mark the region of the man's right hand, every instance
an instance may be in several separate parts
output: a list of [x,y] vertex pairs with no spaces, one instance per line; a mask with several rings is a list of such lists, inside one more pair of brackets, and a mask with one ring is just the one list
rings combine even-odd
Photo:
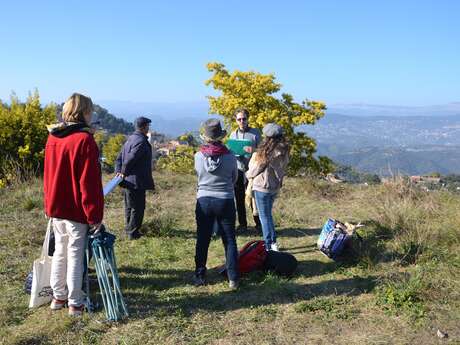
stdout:
[[126,178],[124,177],[126,176],[121,173],[116,173],[115,177],[116,176],[117,177],[121,177],[122,179]]
[[251,146],[244,146],[243,149],[244,151],[251,154],[252,152],[253,154],[253,147]]

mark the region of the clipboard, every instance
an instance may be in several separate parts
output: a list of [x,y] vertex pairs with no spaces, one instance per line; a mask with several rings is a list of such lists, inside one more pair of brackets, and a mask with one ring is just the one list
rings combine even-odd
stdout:
[[253,145],[252,141],[247,139],[228,139],[226,143],[227,148],[235,155],[238,156],[244,156],[248,158],[249,158],[251,154],[245,151],[243,147],[248,147],[246,146],[252,147]]

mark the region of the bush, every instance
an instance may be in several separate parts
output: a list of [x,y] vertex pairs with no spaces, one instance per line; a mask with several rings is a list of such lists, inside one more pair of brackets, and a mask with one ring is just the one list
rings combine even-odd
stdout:
[[43,162],[45,145],[48,135],[46,125],[50,124],[56,121],[56,107],[53,103],[43,108],[41,106],[38,91],[30,95],[25,103],[21,103],[14,94],[11,97],[10,105],[0,102],[0,184],[7,184],[14,180],[22,179],[23,175],[32,171],[36,174],[41,173]]
[[196,148],[189,146],[178,146],[175,152],[171,152],[168,156],[162,157],[158,161],[157,166],[159,169],[173,172],[177,173],[181,173],[194,174],[194,156]]
[[118,155],[123,145],[126,140],[126,136],[122,134],[116,134],[118,135],[111,136],[108,140],[103,147],[103,151],[104,163],[108,166],[113,169],[115,167],[115,163]]
[[97,145],[101,153],[103,152],[103,148],[104,146],[107,142],[109,138],[108,134],[106,132],[102,131],[96,131],[95,135],[94,133],[94,138]]

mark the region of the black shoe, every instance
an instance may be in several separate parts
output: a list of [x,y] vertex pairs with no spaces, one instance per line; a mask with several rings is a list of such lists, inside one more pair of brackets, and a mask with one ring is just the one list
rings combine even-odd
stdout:
[[193,281],[194,285],[197,286],[204,286],[206,283],[205,277],[201,275],[195,275]]
[[247,232],[247,225],[239,225],[236,229],[236,231],[242,233]]
[[129,240],[134,240],[138,239],[143,235],[138,231],[134,231],[132,232],[127,234]]

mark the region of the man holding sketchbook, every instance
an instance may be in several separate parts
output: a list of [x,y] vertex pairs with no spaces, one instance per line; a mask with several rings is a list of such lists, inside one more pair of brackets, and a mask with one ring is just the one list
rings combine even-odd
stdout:
[[[237,228],[241,233],[247,229],[247,224],[245,202],[245,192],[248,182],[245,176],[245,173],[248,169],[249,161],[253,153],[261,141],[261,135],[258,129],[249,127],[249,113],[247,109],[241,108],[243,109],[237,109],[234,114],[235,119],[238,125],[238,128],[230,134],[230,139],[243,140],[249,140],[250,145],[245,147],[246,154],[242,155],[237,155],[238,177],[235,187],[235,195],[239,226]],[[254,215],[254,221],[257,229],[260,231],[261,227],[259,217]]]
[[141,234],[139,230],[142,224],[146,202],[146,190],[154,190],[154,183],[152,175],[152,147],[148,141],[147,134],[149,130],[150,119],[143,117],[139,117],[134,121],[135,131],[127,140],[123,146],[117,158],[115,171],[117,176],[124,179],[120,184],[124,188],[125,220],[126,226],[125,230],[129,239],[132,240],[139,238]]

